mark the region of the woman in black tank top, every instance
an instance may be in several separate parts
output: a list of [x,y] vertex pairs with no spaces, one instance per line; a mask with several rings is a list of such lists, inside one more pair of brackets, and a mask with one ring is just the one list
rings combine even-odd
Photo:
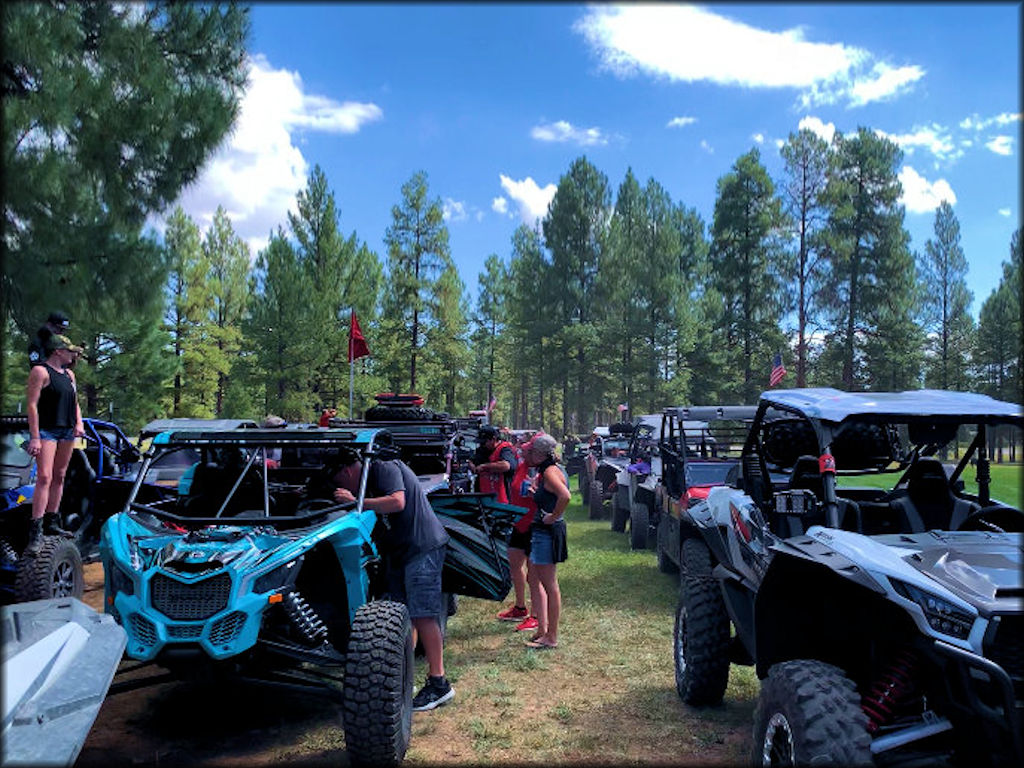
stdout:
[[524,457],[528,464],[538,469],[534,499],[537,505],[535,519],[531,528],[531,546],[528,576],[533,604],[539,626],[537,632],[526,645],[535,649],[557,648],[559,623],[561,611],[561,595],[557,577],[557,564],[567,559],[566,526],[563,516],[570,499],[570,493],[561,470],[555,460],[556,441],[550,435],[539,435],[534,438]]
[[84,434],[74,375],[70,367],[82,350],[63,335],[53,335],[50,340],[50,354],[44,364],[33,366],[30,372],[27,389],[27,411],[30,436],[27,452],[36,458],[36,479],[32,501],[32,516],[29,539],[25,554],[35,556],[40,550],[44,535],[72,535],[60,528],[58,516],[65,476],[76,438]]

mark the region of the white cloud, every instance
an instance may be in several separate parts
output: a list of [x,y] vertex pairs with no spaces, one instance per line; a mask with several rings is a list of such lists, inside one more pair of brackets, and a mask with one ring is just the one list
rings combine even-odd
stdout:
[[997,210],[999,215],[1005,217],[1010,217],[1011,213],[1011,208],[1001,208]]
[[798,129],[802,130],[805,129],[809,130],[825,141],[831,144],[836,131],[835,124],[831,122],[825,123],[819,118],[812,116],[806,116],[798,122]]
[[989,127],[993,125],[1004,126],[1022,120],[1022,113],[1013,113],[1005,112],[989,118],[982,118],[976,113],[960,122],[960,127],[966,130],[981,130]]
[[543,187],[539,186],[530,176],[518,182],[503,174],[499,174],[502,188],[511,200],[517,204],[522,222],[532,227],[537,221],[545,216],[557,189],[555,184],[551,183]]
[[934,123],[930,126],[914,127],[910,133],[898,134],[890,134],[880,130],[875,130],[877,134],[894,142],[908,155],[913,155],[915,149],[919,147],[928,151],[938,158],[944,160],[955,160],[963,155],[963,150],[957,148],[951,135],[943,126]]
[[562,143],[569,142],[575,143],[581,146],[602,146],[608,144],[608,139],[599,128],[579,128],[566,121],[562,120],[557,122],[535,126],[531,131],[532,138],[542,141]]
[[797,28],[776,32],[753,27],[699,6],[666,4],[592,5],[573,28],[584,37],[600,59],[601,66],[621,78],[641,74],[683,82],[712,82],[720,85],[756,88],[791,88],[800,90],[804,105],[845,101],[853,107],[894,96],[922,77],[925,72],[918,66],[894,67],[863,49],[841,43],[812,42],[805,39],[804,30]]
[[759,133],[754,133],[751,138],[758,144],[763,144],[764,140],[763,134]]
[[[327,96],[305,93],[301,77],[297,72],[273,68],[263,55],[256,54],[250,61],[249,85],[242,99],[239,117],[230,136],[207,164],[196,181],[185,190],[177,202],[202,229],[209,227],[218,204],[231,212],[232,224],[237,234],[248,242],[253,256],[265,246],[270,231],[285,223],[287,210],[295,211],[295,195],[306,186],[310,166],[295,142],[295,134],[305,130],[344,134],[356,133],[367,123],[382,119],[383,113],[377,104],[349,101],[339,102]],[[162,222],[156,227],[162,231]]]
[[781,148],[785,145],[785,141],[781,139],[775,139],[774,142],[776,148],[781,150]]
[[450,198],[445,198],[442,204],[443,216],[443,220],[447,222],[460,222],[466,220],[467,216],[466,208],[464,203],[460,201],[456,201]]
[[951,205],[956,205],[956,196],[946,179],[940,179],[934,182],[930,182],[919,174],[913,167],[904,165],[897,176],[903,188],[901,201],[910,213],[932,213],[944,199]]
[[693,124],[697,122],[697,118],[688,116],[677,116],[668,121],[666,125],[667,128],[671,128],[684,127]]
[[506,198],[502,196],[500,196],[493,199],[491,206],[492,210],[502,215],[506,215],[509,213],[508,208],[508,202]]
[[714,154],[714,148],[705,140],[701,140],[700,144],[700,148],[710,154]]
[[999,155],[1008,156],[1012,155],[1013,140],[1012,136],[1002,135],[994,137],[985,144],[986,148]]
[[892,67],[884,63],[876,63],[870,75],[856,80],[849,89],[850,102],[848,106],[862,106],[877,101],[883,101],[894,97],[906,91],[910,85],[923,77],[925,73],[923,69],[917,66]]

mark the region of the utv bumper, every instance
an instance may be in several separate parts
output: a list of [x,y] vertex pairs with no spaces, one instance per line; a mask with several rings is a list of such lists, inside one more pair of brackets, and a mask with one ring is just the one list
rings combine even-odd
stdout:
[[943,676],[951,716],[970,724],[967,740],[982,747],[994,764],[1024,764],[1024,744],[1022,740],[1024,713],[1024,683],[1016,673],[1013,677],[1000,665],[986,658],[938,640],[933,645],[945,672]]

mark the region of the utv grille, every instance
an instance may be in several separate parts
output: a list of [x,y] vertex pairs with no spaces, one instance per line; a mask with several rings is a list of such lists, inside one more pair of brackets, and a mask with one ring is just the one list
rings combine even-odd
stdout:
[[203,625],[171,625],[167,627],[169,637],[176,639],[197,639],[201,637],[203,629]]
[[146,618],[137,613],[131,615],[130,620],[133,634],[139,643],[147,646],[154,645],[157,640],[157,632],[154,624]]
[[1024,680],[1024,616],[1018,615],[1005,615],[1000,618],[998,627],[992,641],[986,644],[985,654],[989,659],[1002,667],[1011,678],[1019,692]]
[[241,631],[246,621],[246,614],[243,612],[236,611],[217,621],[213,624],[210,633],[210,642],[213,644],[226,644],[234,640]]
[[189,621],[209,618],[226,607],[230,596],[231,580],[227,572],[189,584],[183,583],[158,573],[151,581],[151,601],[154,608],[172,620]]

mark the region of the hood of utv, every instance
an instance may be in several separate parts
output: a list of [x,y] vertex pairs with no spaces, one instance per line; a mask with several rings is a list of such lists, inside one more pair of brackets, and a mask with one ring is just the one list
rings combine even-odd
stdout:
[[1017,533],[994,533],[974,531],[956,532],[934,531],[909,535],[899,534],[871,537],[876,541],[893,549],[905,563],[975,606],[983,613],[999,608],[1005,608],[1008,601],[1016,604],[1024,608],[1024,577],[1021,572],[1024,559],[1024,535]]

